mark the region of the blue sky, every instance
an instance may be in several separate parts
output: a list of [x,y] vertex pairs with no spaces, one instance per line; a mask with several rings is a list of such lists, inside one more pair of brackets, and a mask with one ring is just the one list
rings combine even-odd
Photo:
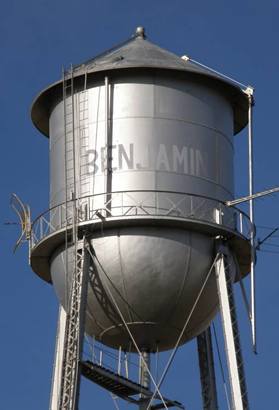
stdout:
[[[9,207],[10,193],[15,192],[30,205],[34,217],[48,207],[48,142],[32,125],[29,112],[32,100],[40,90],[60,77],[62,65],[77,64],[130,37],[138,25],[144,25],[151,41],[179,55],[186,54],[197,60],[256,88],[255,125],[255,183],[257,191],[279,184],[278,169],[278,87],[279,58],[278,51],[279,29],[279,5],[275,0],[226,2],[219,0],[203,1],[161,0],[134,2],[105,0],[99,1],[7,0],[1,3],[0,28],[1,55],[0,74],[1,91],[0,95],[2,148],[1,153],[1,240],[0,255],[2,263],[1,276],[1,343],[0,408],[10,410],[24,409],[29,410],[48,409],[48,404],[57,315],[57,302],[52,288],[36,277],[28,266],[27,247],[20,248],[14,257],[12,250],[18,234],[17,227],[2,224],[16,219]],[[278,374],[279,358],[277,342],[279,334],[278,324],[279,304],[278,254],[261,252],[258,256],[257,271],[257,297],[259,354],[256,358],[251,352],[247,321],[242,301],[238,298],[242,339],[251,409],[257,410],[278,408]],[[171,397],[184,402],[190,410],[201,409],[195,343],[190,343],[181,349],[167,380],[165,389]],[[246,132],[235,137],[236,147],[235,164],[236,196],[247,194],[247,155]],[[279,195],[256,202],[256,214],[259,238],[267,232],[259,226],[279,227],[278,205]],[[107,393],[88,383],[82,383],[80,410],[113,408],[113,403]],[[218,375],[221,409],[225,409],[222,383]],[[264,248],[276,252],[276,246]],[[279,240],[274,237],[273,244],[279,244]]]

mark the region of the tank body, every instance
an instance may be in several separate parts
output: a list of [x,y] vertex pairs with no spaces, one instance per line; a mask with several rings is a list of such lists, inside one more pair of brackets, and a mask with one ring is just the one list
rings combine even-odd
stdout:
[[[203,220],[203,213],[213,214],[215,207],[199,195],[221,200],[233,198],[233,109],[231,103],[220,90],[200,82],[167,72],[146,71],[137,74],[125,72],[109,75],[109,123],[111,143],[111,193],[124,192],[121,197],[113,195],[109,207],[116,209],[121,206],[128,209],[134,201],[146,201],[150,192],[160,194],[160,207],[170,209],[170,194],[173,200],[182,193],[198,195],[184,204],[188,211],[198,209]],[[86,332],[112,347],[129,348],[129,339],[104,287],[104,283],[109,287],[140,347],[151,350],[164,350],[172,347],[190,312],[211,266],[214,253],[214,239],[206,233],[177,227],[155,226],[151,223],[128,226],[124,218],[117,228],[99,230],[91,234],[91,242],[95,257],[95,273],[91,276],[88,297]],[[90,83],[87,90],[75,92],[74,99],[75,149],[78,160],[75,165],[77,197],[90,198],[92,208],[101,209],[107,199],[107,176],[106,89],[103,80]],[[63,100],[52,109],[50,117],[51,208],[66,200],[65,169],[70,169],[72,162],[65,166],[64,119]],[[185,342],[197,335],[207,327],[217,311],[218,305],[214,275],[212,275],[192,316],[181,343]],[[71,264],[65,277],[65,247],[61,246],[53,253],[50,264],[52,281],[62,305],[67,306],[67,291],[70,287],[72,275]],[[151,195],[149,209],[156,208],[155,196]],[[69,200],[73,189],[71,181],[67,188]],[[72,252],[70,247],[68,253],[71,259]]]
[[[111,145],[112,167],[111,188],[112,192],[142,190],[182,192],[201,195],[223,200],[232,199],[234,190],[233,175],[233,110],[230,102],[219,90],[196,81],[186,80],[177,74],[174,79],[170,74],[151,74],[128,75],[123,73],[110,78],[109,87],[109,98],[111,121]],[[103,81],[93,85],[86,91],[75,93],[75,114],[74,119],[77,157],[76,166],[77,196],[95,195],[106,192],[106,155],[105,86]],[[50,117],[50,156],[51,172],[50,207],[65,202],[64,105],[62,100],[52,111]],[[68,190],[69,199],[74,186],[69,183]],[[86,121],[83,132],[80,132],[80,123]]]

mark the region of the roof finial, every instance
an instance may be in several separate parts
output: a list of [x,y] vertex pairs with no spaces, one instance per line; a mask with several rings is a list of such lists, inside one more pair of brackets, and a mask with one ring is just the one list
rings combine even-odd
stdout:
[[138,26],[136,29],[135,33],[135,37],[140,37],[144,39],[145,38],[146,38],[145,32],[145,28],[141,26]]

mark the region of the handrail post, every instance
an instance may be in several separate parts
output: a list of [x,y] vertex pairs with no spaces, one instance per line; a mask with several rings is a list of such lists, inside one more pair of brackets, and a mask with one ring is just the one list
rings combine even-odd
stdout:
[[239,221],[240,227],[239,225],[241,235],[243,232],[243,215],[240,211],[239,216]]
[[121,356],[122,350],[121,346],[119,346],[118,355],[118,367],[117,371],[118,375],[121,375]]

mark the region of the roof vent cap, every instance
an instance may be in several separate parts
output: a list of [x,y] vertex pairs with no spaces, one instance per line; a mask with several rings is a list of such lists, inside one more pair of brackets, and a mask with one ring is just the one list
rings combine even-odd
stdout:
[[135,37],[140,37],[144,39],[145,38],[146,38],[145,32],[145,28],[141,26],[139,26],[138,28],[137,26],[135,33]]

